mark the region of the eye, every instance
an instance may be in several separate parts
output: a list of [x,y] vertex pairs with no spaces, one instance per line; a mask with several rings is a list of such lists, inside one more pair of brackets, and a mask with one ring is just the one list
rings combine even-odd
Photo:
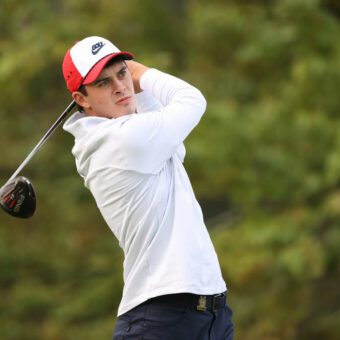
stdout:
[[122,68],[124,69],[120,70],[119,74],[122,78],[123,77],[125,76],[127,72],[126,68]]

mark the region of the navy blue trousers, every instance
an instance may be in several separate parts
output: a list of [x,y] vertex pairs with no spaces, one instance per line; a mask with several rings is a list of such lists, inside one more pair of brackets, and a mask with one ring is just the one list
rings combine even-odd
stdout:
[[119,317],[117,321],[113,337],[113,340],[122,340],[126,339],[143,340],[233,340],[234,328],[232,320],[232,311],[227,304],[217,311],[199,311],[193,306],[186,306],[159,301],[155,298],[140,305]]

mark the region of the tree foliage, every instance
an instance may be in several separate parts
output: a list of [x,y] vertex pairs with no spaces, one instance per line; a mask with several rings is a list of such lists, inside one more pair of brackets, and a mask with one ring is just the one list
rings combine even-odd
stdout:
[[[155,0],[45,1],[18,1],[2,0],[0,4],[0,121],[0,179],[4,183],[71,99],[62,78],[61,63],[66,50],[76,41],[90,35],[101,35],[136,55],[137,60],[185,79],[201,89],[208,102],[207,111],[199,125],[187,140],[186,166],[198,198],[202,205],[230,292],[229,301],[233,310],[237,338],[248,340],[337,339],[339,333],[340,303],[339,285],[340,233],[340,139],[338,135],[340,106],[338,92],[340,85],[339,5],[334,0],[241,0],[159,1]],[[76,173],[71,151],[73,138],[59,129],[22,173],[33,181],[38,197],[37,212],[32,219],[20,221],[0,213],[0,288],[2,299],[0,306],[0,339],[103,339],[111,337],[122,287],[122,252],[97,210],[91,196]]]

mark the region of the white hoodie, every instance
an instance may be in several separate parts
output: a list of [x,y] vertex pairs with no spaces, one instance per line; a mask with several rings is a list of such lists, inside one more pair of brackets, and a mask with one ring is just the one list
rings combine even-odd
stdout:
[[226,288],[215,251],[203,220],[201,209],[194,195],[191,184],[182,163],[185,155],[184,140],[198,123],[206,108],[206,102],[200,91],[180,79],[150,68],[140,79],[140,86],[145,91],[136,96],[138,114],[132,114],[113,119],[98,117],[87,117],[82,113],[78,112],[71,116],[64,125],[64,129],[74,135],[75,143],[72,152],[76,160],[77,171],[84,179],[85,185],[91,192],[103,217],[117,238],[125,256],[124,265],[124,285],[123,296],[118,311],[119,316],[150,298],[162,295],[188,292],[203,295],[222,293]]

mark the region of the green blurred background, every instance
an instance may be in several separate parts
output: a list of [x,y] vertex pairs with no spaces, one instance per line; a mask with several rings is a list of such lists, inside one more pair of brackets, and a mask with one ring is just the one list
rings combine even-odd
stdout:
[[[207,111],[200,124],[186,141],[187,155],[185,164],[206,217],[206,222],[215,245],[230,293],[229,301],[234,313],[236,339],[251,340],[340,339],[340,133],[340,6],[338,0],[124,0],[49,0],[0,0],[0,182],[4,183],[71,100],[65,86],[61,71],[61,63],[66,50],[76,41],[90,35],[98,35],[111,39],[120,49],[134,52],[137,61],[181,77],[202,90],[208,102]],[[8,340],[111,339],[122,288],[122,254],[117,242],[97,210],[94,201],[77,174],[71,151],[74,139],[60,128],[32,160],[23,172],[34,184],[38,198],[36,215],[28,220],[17,220],[0,211],[0,339]]]

